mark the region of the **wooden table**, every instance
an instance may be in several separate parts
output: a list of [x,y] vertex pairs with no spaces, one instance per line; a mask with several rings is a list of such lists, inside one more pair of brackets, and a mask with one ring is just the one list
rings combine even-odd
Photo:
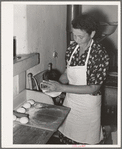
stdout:
[[46,144],[50,138],[53,134],[55,132],[51,131],[38,128],[30,127],[31,126],[26,126],[18,124],[14,124],[13,133],[13,144]]

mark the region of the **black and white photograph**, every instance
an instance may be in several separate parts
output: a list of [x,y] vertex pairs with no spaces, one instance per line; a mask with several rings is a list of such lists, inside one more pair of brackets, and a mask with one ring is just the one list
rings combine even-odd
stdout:
[[10,147],[15,148],[85,148],[121,147],[121,99],[120,95],[121,91],[120,87],[121,79],[121,47],[120,40],[121,36],[120,1],[50,1],[46,2],[42,1],[3,1],[1,4],[1,15],[2,19],[1,24],[2,37],[1,35],[2,75],[1,79],[2,85],[1,123],[2,130],[1,134],[2,138],[1,145],[2,148]]

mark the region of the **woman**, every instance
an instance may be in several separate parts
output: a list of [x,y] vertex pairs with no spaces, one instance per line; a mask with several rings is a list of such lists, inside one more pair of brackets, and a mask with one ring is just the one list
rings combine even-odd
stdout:
[[66,52],[66,59],[67,67],[65,72],[61,75],[60,79],[60,83],[55,81],[44,81],[43,84],[47,86],[47,91],[50,92],[54,91],[61,92],[66,92],[66,97],[65,97],[63,105],[71,108],[71,110],[65,121],[59,129],[60,133],[60,139],[63,143],[70,144],[83,144],[81,143],[90,144],[98,144],[102,140],[101,117],[101,94],[100,89],[103,82],[106,78],[107,72],[108,72],[109,58],[106,51],[104,47],[103,47],[94,40],[94,38],[97,33],[98,28],[98,24],[93,17],[86,15],[81,15],[72,21],[72,25],[73,29],[72,30],[74,41],[68,48]]

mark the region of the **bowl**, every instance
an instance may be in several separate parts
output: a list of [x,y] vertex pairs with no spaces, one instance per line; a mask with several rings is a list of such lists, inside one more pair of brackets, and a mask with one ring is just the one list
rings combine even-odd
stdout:
[[46,92],[48,90],[42,89],[43,93],[47,95],[52,97],[56,97],[60,95],[62,93],[60,92],[48,92],[50,93]]

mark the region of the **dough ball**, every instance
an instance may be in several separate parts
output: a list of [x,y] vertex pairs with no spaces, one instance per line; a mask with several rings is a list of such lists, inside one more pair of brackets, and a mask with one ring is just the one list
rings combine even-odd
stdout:
[[22,108],[18,108],[17,111],[17,112],[24,113],[26,112],[25,108],[21,107]]
[[27,109],[31,107],[31,104],[28,102],[27,102],[22,106]]
[[43,104],[40,103],[39,105],[39,103],[35,105],[36,110],[37,109],[43,107]]
[[36,102],[32,99],[30,99],[26,102],[28,102],[32,105],[36,104],[34,103]]
[[28,123],[29,119],[26,117],[21,117],[20,119],[20,123],[24,124]]
[[17,118],[14,114],[13,117],[14,122]]

